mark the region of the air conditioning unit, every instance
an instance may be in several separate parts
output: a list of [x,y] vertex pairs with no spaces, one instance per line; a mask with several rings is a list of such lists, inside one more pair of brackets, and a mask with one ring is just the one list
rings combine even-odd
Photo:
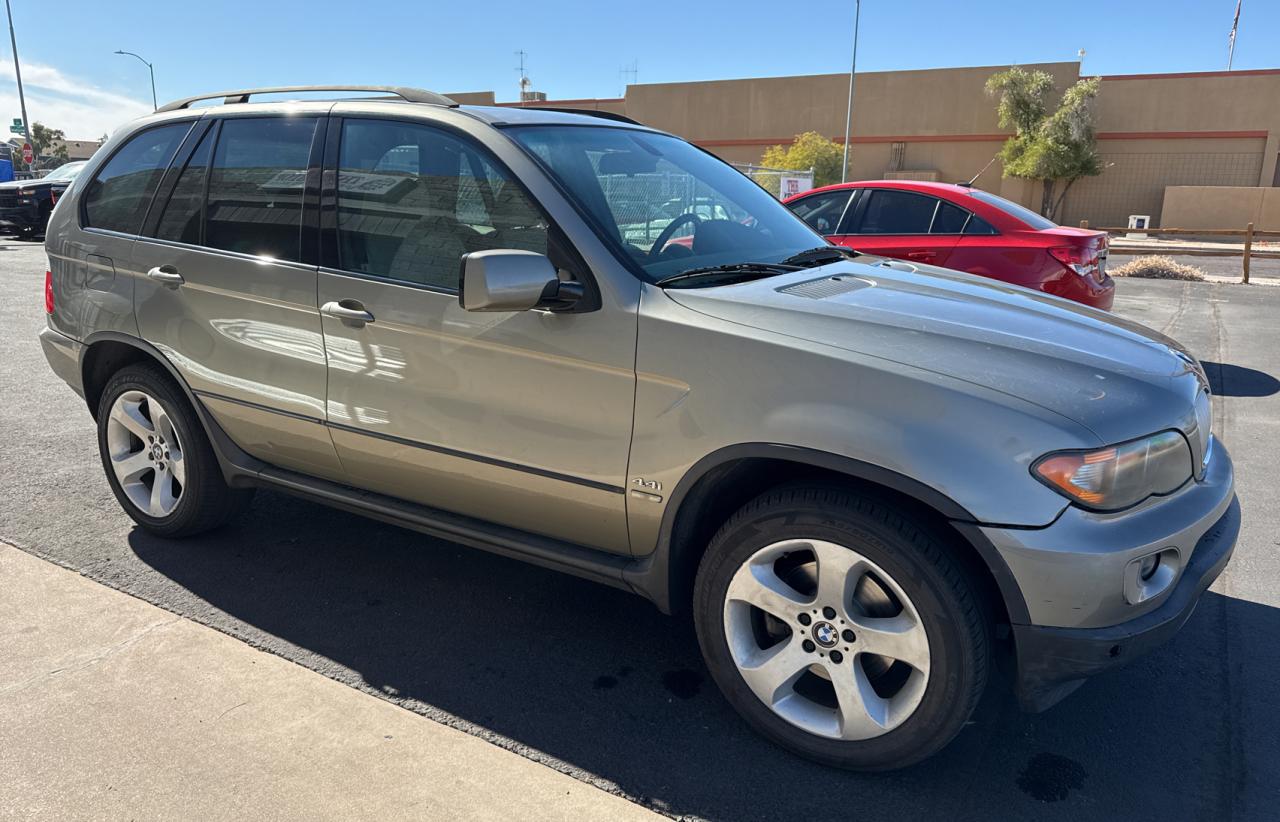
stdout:
[[1150,227],[1151,217],[1148,215],[1129,215],[1128,220],[1128,227],[1129,231],[1125,234],[1127,239],[1147,239],[1149,235],[1144,230]]

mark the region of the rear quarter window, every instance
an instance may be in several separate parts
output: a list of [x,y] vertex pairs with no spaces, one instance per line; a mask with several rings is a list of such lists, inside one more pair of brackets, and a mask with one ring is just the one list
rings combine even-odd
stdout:
[[98,172],[86,189],[83,202],[83,226],[137,235],[160,180],[191,126],[192,122],[181,122],[148,129],[131,138]]
[[998,209],[1011,217],[1024,223],[1031,228],[1037,230],[1044,230],[1059,227],[1056,223],[1029,209],[1006,199],[977,189],[972,189],[969,193],[974,198]]

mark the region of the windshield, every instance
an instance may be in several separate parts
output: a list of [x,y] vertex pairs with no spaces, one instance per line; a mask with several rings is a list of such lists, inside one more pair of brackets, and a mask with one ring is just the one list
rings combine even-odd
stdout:
[[1001,210],[1010,216],[1021,221],[1036,230],[1044,230],[1058,227],[1058,225],[1039,214],[1018,204],[993,194],[976,189],[970,189],[970,195],[979,200]]
[[85,164],[84,162],[76,162],[63,165],[46,175],[41,179],[48,180],[73,180],[78,173]]
[[513,135],[572,195],[604,234],[653,282],[693,269],[745,263],[777,263],[825,241],[758,185],[737,170],[680,139],[671,136],[621,128],[580,126],[526,126],[511,129]]

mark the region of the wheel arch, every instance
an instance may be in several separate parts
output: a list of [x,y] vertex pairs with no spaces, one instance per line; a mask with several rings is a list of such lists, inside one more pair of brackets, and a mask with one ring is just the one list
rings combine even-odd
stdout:
[[698,564],[712,535],[735,510],[769,488],[798,481],[852,486],[915,514],[918,521],[938,531],[953,546],[997,611],[996,618],[1008,622],[1027,622],[1026,604],[1007,564],[978,527],[976,518],[951,498],[929,486],[897,472],[853,458],[802,447],[768,443],[750,443],[726,447],[699,459],[673,489],[664,512],[656,549],[626,574],[631,585],[667,613],[686,611],[690,602]]
[[182,374],[156,347],[141,339],[117,332],[101,331],[90,335],[84,340],[80,355],[80,366],[83,394],[91,414],[96,422],[101,395],[112,375],[124,367],[136,363],[150,363],[160,366],[180,389],[192,408],[209,439],[225,480],[233,486],[244,486],[262,467],[261,463],[247,454],[234,443],[197,397]]

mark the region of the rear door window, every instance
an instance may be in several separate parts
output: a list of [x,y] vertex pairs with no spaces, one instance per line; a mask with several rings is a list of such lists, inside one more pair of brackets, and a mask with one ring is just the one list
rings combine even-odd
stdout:
[[149,129],[133,137],[100,169],[86,190],[83,202],[83,222],[85,226],[130,234],[138,233],[159,182],[191,126],[192,122],[180,122]]
[[292,118],[228,118],[222,122],[208,182],[204,245],[213,248],[288,261],[299,261],[301,221],[305,178],[317,119]]
[[203,137],[178,178],[170,195],[156,232],[157,238],[197,245],[203,242],[203,211],[205,186],[215,129],[209,129]]
[[872,191],[863,211],[857,234],[909,235],[929,233],[935,210],[939,202],[936,198],[907,191],[881,189]]

